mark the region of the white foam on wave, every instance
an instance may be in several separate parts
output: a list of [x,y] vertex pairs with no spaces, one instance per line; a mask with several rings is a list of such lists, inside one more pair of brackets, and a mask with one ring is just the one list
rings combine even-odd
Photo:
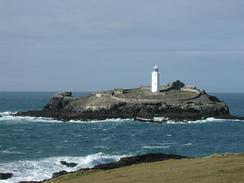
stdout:
[[146,145],[141,148],[145,149],[167,149],[171,147],[172,146],[176,145],[178,143],[172,142],[167,142],[163,143],[159,143],[152,145]]
[[1,112],[0,114],[1,118],[0,116],[0,121],[19,121],[24,122],[22,121],[31,122],[50,122],[54,123],[61,122],[61,121],[50,118],[40,117],[23,116],[16,116],[14,115],[18,112],[12,112],[6,111],[8,112]]
[[25,154],[23,152],[10,150],[8,149],[0,151],[0,154]]
[[[96,165],[110,162],[117,161],[122,157],[126,156],[124,155],[121,156],[117,155],[107,155],[100,152],[101,153],[92,154],[87,156],[75,157],[56,157],[46,158],[38,160],[32,161],[20,161],[8,163],[0,163],[0,172],[9,172],[14,174],[14,176],[6,181],[1,181],[4,183],[16,183],[22,181],[40,181],[45,179],[49,179],[53,176],[51,175],[55,172],[58,172],[64,170],[68,172],[74,171],[83,168],[90,168],[95,166]],[[77,166],[73,168],[69,168],[65,166],[60,164],[60,161],[74,162],[78,164]]]
[[200,120],[192,121],[187,121],[187,123],[202,123],[217,122],[224,122],[228,121],[235,122],[244,122],[244,120],[234,119],[227,119],[215,118],[211,117],[209,118]]
[[[66,122],[64,121],[58,120],[51,118],[41,117],[21,116],[16,116],[14,115],[18,112],[5,111],[7,112],[0,112],[0,121],[19,121],[24,122],[22,121],[29,122],[44,122],[53,123]],[[161,122],[167,124],[189,124],[200,123],[219,122],[224,122],[228,121],[235,122],[244,122],[244,120],[234,119],[223,119],[215,118],[211,117],[206,119],[191,121],[178,121],[170,120],[164,117],[155,117],[153,121],[157,122]],[[99,123],[114,122],[118,123],[123,122],[133,121],[134,120],[129,118],[125,119],[117,118],[111,118],[113,119],[97,120],[91,120],[87,121],[79,120],[70,120],[67,122],[74,123]],[[147,119],[142,119],[146,122],[147,120]],[[148,118],[148,122],[152,120],[150,120]]]
[[192,143],[190,142],[183,145],[187,146],[192,146]]
[[108,150],[109,148],[109,147],[101,145],[94,146],[95,149],[104,149]]
[[167,149],[171,146],[167,145],[162,146],[164,145],[161,145],[157,146],[144,146],[141,148],[146,149]]
[[200,120],[190,121],[184,120],[186,121],[182,121],[166,120],[166,122],[164,116],[161,121],[160,121],[160,117],[157,117],[155,121],[158,122],[161,122],[167,124],[195,124],[204,123],[219,122],[225,122],[229,121],[234,122],[244,122],[244,120],[234,119],[228,119],[214,118],[212,117]]
[[[64,122],[66,121],[57,120],[52,118],[40,117],[22,116],[16,116],[14,115],[18,112],[5,111],[7,112],[0,112],[0,121],[19,121],[24,122],[22,121],[29,122],[44,122],[53,123]],[[91,120],[87,121],[79,120],[70,120],[67,122],[74,123],[96,123],[113,122],[122,122],[131,121],[134,119],[127,119],[115,118],[111,118],[113,119],[97,120]]]
[[3,116],[7,116],[16,114],[17,112],[6,111],[4,112],[0,112],[0,115]]
[[77,123],[97,123],[112,122],[120,122],[133,121],[133,119],[128,119],[130,118],[126,119],[116,118],[110,118],[112,119],[98,120],[91,120],[87,121],[77,120],[71,120],[68,122]]

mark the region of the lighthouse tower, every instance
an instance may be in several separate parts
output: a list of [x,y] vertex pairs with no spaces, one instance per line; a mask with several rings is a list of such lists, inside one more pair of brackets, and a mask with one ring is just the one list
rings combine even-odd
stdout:
[[155,66],[152,73],[152,78],[151,91],[154,93],[156,93],[160,91],[160,77],[159,68],[156,66]]

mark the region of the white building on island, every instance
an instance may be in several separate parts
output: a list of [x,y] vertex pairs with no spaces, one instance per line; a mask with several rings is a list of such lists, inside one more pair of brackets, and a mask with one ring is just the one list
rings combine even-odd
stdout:
[[160,91],[160,77],[159,68],[156,66],[155,66],[152,73],[152,79],[151,88],[151,92],[156,93]]

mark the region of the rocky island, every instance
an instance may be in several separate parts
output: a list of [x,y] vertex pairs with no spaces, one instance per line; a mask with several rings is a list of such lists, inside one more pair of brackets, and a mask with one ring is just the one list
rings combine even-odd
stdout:
[[211,96],[204,91],[192,86],[185,84],[179,80],[165,85],[159,85],[159,92],[151,92],[150,87],[144,87],[129,89],[117,89],[92,93],[86,96],[78,97],[74,97],[71,92],[65,92],[55,95],[43,109],[39,111],[18,112],[16,115],[24,116],[47,117],[65,121],[74,120],[81,120],[85,121],[92,120],[102,120],[115,118],[128,119],[128,118],[143,121],[153,121],[162,122],[170,120],[177,121],[196,120],[205,119],[211,117],[229,119],[240,119],[240,117],[232,116],[227,105],[214,96]]

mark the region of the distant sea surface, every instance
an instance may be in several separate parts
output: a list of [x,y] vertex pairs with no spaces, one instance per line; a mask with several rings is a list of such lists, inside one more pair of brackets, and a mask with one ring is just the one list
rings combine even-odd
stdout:
[[[80,168],[91,167],[98,164],[119,160],[123,156],[142,154],[152,152],[157,152],[170,153],[191,156],[206,156],[214,153],[237,152],[244,152],[244,121],[236,121],[216,119],[212,118],[200,121],[176,124],[170,122],[166,124],[136,122],[129,119],[123,120],[117,119],[111,120],[86,122],[80,121],[63,122],[51,119],[27,117],[14,117],[12,114],[18,111],[35,110],[41,109],[55,93],[35,92],[0,92],[0,172],[12,172],[15,176],[7,181],[0,180],[1,183],[22,181],[41,180],[51,178],[52,173],[63,170],[72,171]],[[237,115],[244,116],[244,94],[224,93],[213,93],[230,106],[231,113]],[[61,160],[78,163],[78,166],[74,168],[68,168],[60,164]],[[74,93],[78,96],[84,95],[87,93]]]

